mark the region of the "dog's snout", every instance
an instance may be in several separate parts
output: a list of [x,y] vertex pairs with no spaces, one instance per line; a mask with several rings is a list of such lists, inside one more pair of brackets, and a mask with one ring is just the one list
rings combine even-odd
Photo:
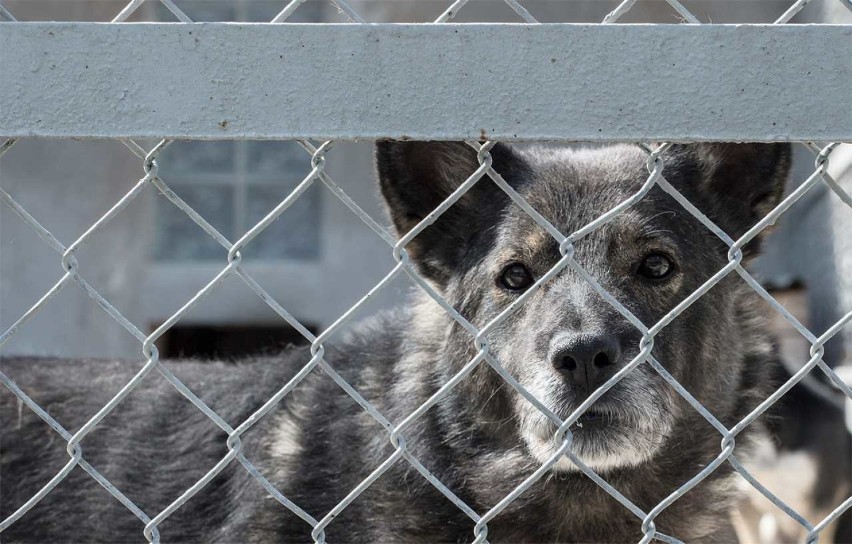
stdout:
[[567,339],[563,339],[551,350],[550,360],[553,368],[558,372],[568,381],[576,385],[585,391],[590,393],[613,375],[617,369],[617,364],[620,354],[619,344],[615,336],[603,334],[579,335]]

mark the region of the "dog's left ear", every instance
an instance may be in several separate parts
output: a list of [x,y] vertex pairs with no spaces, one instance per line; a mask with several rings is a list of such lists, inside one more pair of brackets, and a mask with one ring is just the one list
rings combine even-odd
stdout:
[[[476,151],[463,142],[378,141],[376,147],[376,161],[380,187],[397,234],[401,238],[431,213],[480,167]],[[509,197],[486,176],[478,181],[448,209],[407,244],[406,249],[420,271],[439,285],[445,285],[452,274],[481,259],[477,252],[489,247],[503,210],[509,203]],[[517,186],[526,171],[526,164],[520,154],[506,144],[499,143],[490,150],[493,168],[512,186]],[[483,236],[483,240],[476,244],[475,239]]]
[[791,159],[791,146],[787,143],[762,144],[756,143],[737,144],[729,143],[701,143],[695,144],[674,145],[663,156],[665,163],[663,173],[665,178],[688,197],[691,202],[735,240],[741,236],[776,206],[781,201],[789,174]]

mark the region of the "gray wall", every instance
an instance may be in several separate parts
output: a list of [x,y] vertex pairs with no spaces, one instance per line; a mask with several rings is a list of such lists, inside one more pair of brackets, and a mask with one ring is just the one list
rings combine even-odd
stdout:
[[[142,175],[141,162],[118,142],[28,141],[20,141],[0,161],[0,185],[67,247],[129,190]],[[221,262],[169,263],[153,260],[155,199],[166,200],[151,186],[79,250],[80,273],[135,325],[148,331],[171,315],[227,263],[223,249]],[[315,261],[246,261],[244,268],[299,320],[322,328],[328,325],[376,284],[394,265],[390,248],[327,190],[322,189],[320,258]],[[3,347],[3,353],[63,354],[70,356],[137,356],[140,345],[79,288],[71,284]],[[61,258],[6,206],[1,206],[0,219],[0,329],[5,330],[62,276]],[[232,278],[180,322],[215,324],[237,323],[250,324],[277,323],[277,316],[237,278]],[[383,220],[384,214],[373,186],[371,145],[340,142],[328,155],[327,173],[372,216]],[[390,304],[402,294],[400,285],[381,292],[371,304],[373,309]]]

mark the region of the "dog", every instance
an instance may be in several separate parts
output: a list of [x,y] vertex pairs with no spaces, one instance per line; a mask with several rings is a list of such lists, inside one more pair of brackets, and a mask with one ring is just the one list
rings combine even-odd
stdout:
[[[316,368],[242,437],[239,451],[283,496],[275,499],[235,459],[198,492],[155,527],[163,541],[200,542],[411,542],[462,542],[474,540],[474,521],[403,458],[394,459],[388,431],[335,382],[341,376],[394,426],[408,417],[475,358],[480,348],[472,334],[420,289],[407,305],[364,321],[322,356],[329,366]],[[476,152],[464,143],[381,141],[376,150],[379,183],[395,232],[402,237],[421,222],[429,225],[405,246],[407,257],[426,282],[479,330],[522,296],[529,297],[488,330],[487,350],[509,375],[561,420],[639,354],[642,334],[572,267],[536,284],[562,257],[558,242],[486,176],[436,219],[429,215],[480,166]],[[480,516],[496,505],[560,449],[556,424],[501,377],[487,361],[482,361],[401,432],[407,452]],[[624,375],[572,427],[571,451],[646,514],[720,455],[721,435],[646,362]],[[640,200],[574,243],[573,258],[598,284],[648,327],[657,322],[726,265],[728,246],[657,185]],[[80,442],[82,457],[151,518],[167,507],[227,455],[226,434],[154,370]],[[774,390],[768,371],[778,362],[757,295],[734,272],[697,299],[655,336],[651,353],[668,372],[729,429]],[[589,149],[519,148],[497,143],[490,151],[493,169],[538,212],[563,233],[575,232],[636,193],[648,178],[647,155],[638,147],[623,145]],[[790,148],[787,144],[677,144],[662,153],[664,179],[734,239],[742,235],[781,200],[789,170]],[[496,542],[634,542],[642,539],[641,520],[592,480],[564,455],[546,473],[487,523],[487,539]],[[4,542],[141,542],[144,523],[77,466],[68,477],[1,534]],[[0,369],[71,433],[96,414],[140,369],[139,363],[5,357]],[[162,361],[231,427],[241,424],[312,359],[308,348],[292,348],[279,355],[234,362]],[[9,517],[68,463],[65,441],[12,394],[0,395],[0,517]],[[653,519],[658,532],[689,542],[736,542],[728,511],[737,499],[728,462]],[[743,458],[765,427],[760,417],[736,437],[736,455]],[[331,510],[386,461],[386,470],[342,509]],[[305,519],[320,519],[331,512],[333,518],[319,535]],[[759,253],[760,237],[742,247],[745,262]],[[305,510],[301,517],[281,504],[286,498]]]

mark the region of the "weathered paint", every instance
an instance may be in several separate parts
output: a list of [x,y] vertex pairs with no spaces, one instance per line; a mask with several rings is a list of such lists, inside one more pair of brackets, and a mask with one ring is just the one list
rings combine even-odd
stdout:
[[852,140],[852,110],[848,102],[852,79],[852,27],[840,25],[699,25],[475,24],[409,25],[200,24],[3,23],[0,27],[0,136],[74,138],[157,137],[209,139],[256,138],[358,139],[367,138],[630,141],[641,140],[724,140],[737,141]]

